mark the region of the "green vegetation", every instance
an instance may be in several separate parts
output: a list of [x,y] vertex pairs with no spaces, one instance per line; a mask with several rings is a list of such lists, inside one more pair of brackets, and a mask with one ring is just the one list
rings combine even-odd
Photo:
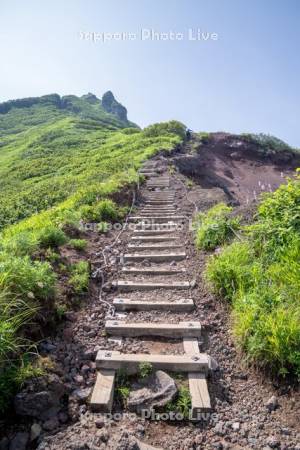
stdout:
[[[169,151],[182,142],[185,127],[178,122],[159,124],[141,130],[127,120],[125,112],[115,103],[111,106],[122,112],[122,120],[116,115],[107,112],[99,100],[91,94],[82,97],[70,96],[61,98],[56,94],[38,98],[24,99],[0,104],[0,293],[1,299],[0,328],[0,379],[1,389],[0,402],[9,406],[7,398],[2,392],[13,392],[18,383],[11,381],[12,390],[5,384],[17,377],[23,367],[22,356],[31,344],[21,337],[26,335],[26,324],[50,317],[62,318],[67,308],[57,288],[57,278],[66,277],[75,297],[88,291],[89,281],[89,266],[84,260],[73,265],[61,256],[61,248],[65,243],[80,251],[86,248],[86,241],[82,239],[69,239],[76,235],[70,232],[80,228],[81,221],[99,222],[99,231],[103,231],[113,222],[122,219],[127,211],[126,205],[117,205],[115,198],[122,189],[127,190],[136,184],[139,178],[138,169],[143,162],[161,150]],[[54,312],[43,317],[43,309]]]
[[87,240],[83,239],[70,239],[68,244],[76,250],[80,251],[84,251],[86,249],[87,245]]
[[190,412],[191,408],[191,398],[189,390],[186,386],[179,386],[177,395],[176,395],[175,399],[168,403],[165,408],[167,412],[172,412],[179,413],[186,419],[190,418],[189,417]]
[[249,361],[253,362],[257,365],[270,369],[279,375],[294,374],[300,378],[300,305],[299,301],[300,283],[299,275],[300,271],[300,176],[284,185],[280,186],[274,193],[266,194],[258,209],[257,219],[254,224],[242,227],[244,237],[241,242],[236,241],[225,248],[220,255],[212,256],[209,260],[206,272],[206,276],[216,292],[222,295],[232,304],[234,324],[234,332],[239,344],[246,354]]
[[87,291],[88,290],[89,282],[89,274],[90,270],[89,267],[89,263],[86,261],[80,261],[77,263],[72,265],[70,269],[71,275],[69,279],[69,283],[73,290],[76,294],[81,294]]
[[153,368],[152,364],[147,362],[144,362],[139,364],[139,371],[138,373],[140,378],[146,378],[150,375],[152,374]]
[[278,138],[274,136],[261,133],[260,134],[249,133],[245,134],[240,135],[248,142],[256,145],[260,148],[262,152],[267,154],[269,153],[283,151],[291,151],[295,150],[290,147],[287,143]]
[[67,241],[67,237],[63,231],[59,228],[58,227],[49,225],[41,229],[38,240],[39,241],[39,245],[43,248],[56,248],[66,243]]
[[212,134],[207,132],[199,132],[201,133],[197,133],[197,136],[202,144],[209,144],[211,142],[212,138]]
[[219,203],[213,207],[207,212],[203,213],[201,212],[197,215],[195,220],[196,236],[196,245],[198,249],[212,250],[228,241],[238,229],[240,225],[240,219],[237,217],[232,217],[231,215],[233,208],[228,206],[223,203]]

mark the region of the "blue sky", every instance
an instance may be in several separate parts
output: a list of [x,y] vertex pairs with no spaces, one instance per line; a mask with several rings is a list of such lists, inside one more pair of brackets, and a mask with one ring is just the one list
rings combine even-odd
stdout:
[[[142,126],[159,121],[178,119],[194,130],[241,132],[263,132],[273,134],[300,148],[300,95],[299,82],[300,60],[300,0],[165,0],[50,0],[46,1],[26,0],[0,0],[0,102],[9,99],[53,93],[81,95],[90,91],[99,96],[111,89],[117,98],[128,108],[129,118]],[[136,40],[115,40],[105,43],[80,39],[80,32],[128,32],[137,34]],[[141,40],[140,35],[142,29],[165,33],[171,31],[184,34],[183,40]],[[199,30],[208,33],[217,33],[218,39],[192,41],[188,39],[188,29]]]

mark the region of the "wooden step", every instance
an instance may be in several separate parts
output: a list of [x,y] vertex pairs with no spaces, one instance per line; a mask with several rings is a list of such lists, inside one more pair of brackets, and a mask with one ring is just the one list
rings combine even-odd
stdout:
[[144,311],[157,310],[177,312],[188,312],[194,309],[194,303],[192,299],[182,299],[171,301],[165,301],[161,300],[157,301],[139,300],[134,300],[118,298],[113,299],[113,305],[117,311],[131,311],[129,310]]
[[150,219],[160,217],[158,218],[163,218],[167,216],[175,216],[177,211],[171,211],[167,212],[159,211],[150,212],[140,211],[139,213],[141,218]]
[[112,408],[113,400],[114,389],[115,377],[115,370],[109,369],[102,369],[97,372],[97,376],[90,403],[92,410],[96,412],[110,412]]
[[135,291],[137,290],[146,291],[158,289],[163,289],[186,290],[190,288],[190,283],[187,281],[177,281],[164,283],[154,282],[146,282],[132,281],[118,280],[112,283],[113,287],[117,288],[123,291]]
[[[186,216],[178,215],[171,215],[169,216],[163,216],[165,217],[157,216],[153,216],[152,215],[151,220],[156,222],[157,223],[161,223],[170,222],[184,221],[188,218]],[[138,215],[140,216],[130,216],[129,219],[132,222],[143,221],[147,221],[144,216]]]
[[147,206],[141,209],[142,212],[159,212],[168,213],[169,211],[174,212],[179,211],[173,207],[164,207],[160,205],[161,206]]
[[[211,411],[211,404],[210,397],[207,384],[206,374],[202,372],[188,372],[189,387],[191,398],[192,408],[191,417],[192,421],[201,418],[200,414],[206,411]],[[186,354],[191,355],[200,355],[198,339],[192,338],[184,338],[183,343]]]
[[131,237],[131,241],[137,242],[135,241],[148,242],[157,242],[170,241],[174,241],[178,240],[178,237],[176,236],[159,235],[155,236],[146,236],[140,235],[142,236],[133,236]]
[[146,236],[153,236],[162,235],[162,234],[167,236],[168,235],[173,235],[175,231],[171,231],[167,229],[155,230],[139,230],[137,229],[133,231],[133,235]]
[[186,253],[184,252],[180,252],[176,253],[172,252],[167,252],[169,253],[150,253],[152,254],[146,253],[128,253],[124,255],[124,260],[127,261],[140,261],[147,260],[155,262],[179,261],[185,259],[186,257]]
[[125,267],[122,269],[122,273],[126,274],[145,275],[158,275],[156,276],[163,275],[183,274],[187,273],[185,268],[157,268],[153,267],[145,268],[131,268]]
[[114,320],[108,320],[105,324],[105,329],[108,334],[116,336],[134,337],[143,336],[155,336],[166,337],[174,339],[185,337],[199,337],[201,334],[201,327],[200,322],[179,322],[178,324],[160,323],[149,323],[145,322],[141,323],[130,323]]
[[96,365],[98,369],[118,370],[125,367],[129,374],[136,373],[139,369],[139,365],[146,362],[151,364],[155,370],[167,370],[177,372],[198,372],[200,371],[206,373],[208,370],[208,363],[209,357],[205,354],[200,354],[196,356],[190,355],[172,355],[150,354],[123,354],[117,351],[110,351],[100,350],[97,355],[96,360]]
[[168,250],[183,249],[184,248],[183,244],[178,244],[166,243],[164,244],[160,243],[154,244],[141,244],[140,245],[134,244],[128,244],[128,250],[133,251],[139,251],[164,250]]
[[181,230],[183,229],[178,227],[184,227],[184,223],[178,222],[172,222],[158,223],[154,222],[150,220],[147,220],[147,222],[141,222],[135,223],[135,227],[134,229],[139,231],[146,230],[157,231],[162,232],[160,231],[166,230],[172,233],[179,231],[177,230]]

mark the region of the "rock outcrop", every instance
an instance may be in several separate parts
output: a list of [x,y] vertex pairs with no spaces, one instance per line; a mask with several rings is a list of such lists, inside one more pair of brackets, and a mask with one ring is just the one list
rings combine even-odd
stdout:
[[116,100],[112,92],[108,91],[103,95],[102,100],[102,105],[103,109],[107,112],[115,115],[122,121],[127,121],[127,109],[122,105],[118,102]]

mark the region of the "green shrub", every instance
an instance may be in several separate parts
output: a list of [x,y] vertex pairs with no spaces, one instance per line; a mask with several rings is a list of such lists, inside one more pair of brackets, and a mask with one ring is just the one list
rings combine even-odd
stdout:
[[146,378],[152,373],[153,369],[153,367],[151,363],[145,362],[143,362],[139,364],[139,369],[138,373],[140,378]]
[[214,255],[209,258],[205,274],[206,279],[211,283],[215,292],[220,295],[229,300],[234,298],[236,293],[248,288],[248,284],[253,284],[250,276],[252,267],[252,257],[250,248],[248,243],[242,243],[236,242],[224,248],[220,255]]
[[75,249],[79,251],[82,251],[86,249],[87,245],[87,240],[83,239],[72,239],[69,241],[69,245],[70,245]]
[[112,221],[110,222],[117,220],[119,216],[119,212],[117,206],[113,201],[108,199],[104,199],[97,203],[92,206],[87,205],[83,205],[80,209],[81,216],[83,220],[91,222]]
[[257,219],[253,225],[242,227],[245,238],[244,242],[235,242],[224,248],[220,255],[210,257],[206,269],[206,279],[212,284],[214,291],[221,294],[232,303],[234,324],[234,332],[238,343],[245,352],[249,361],[253,362],[257,365],[267,368],[281,375],[292,373],[300,377],[300,307],[299,303],[300,281],[300,213],[299,209],[300,201],[300,177],[281,186],[273,193],[267,194],[259,205]]
[[178,389],[178,392],[174,400],[173,400],[166,405],[166,410],[170,412],[180,413],[186,419],[188,419],[190,415],[191,405],[191,398],[190,393],[188,388],[184,386],[180,386]]
[[13,255],[18,256],[32,255],[38,248],[39,243],[37,234],[29,231],[20,232],[20,233],[13,237],[3,239],[1,246],[3,250],[9,254]]
[[11,296],[18,296],[29,299],[36,299],[45,300],[54,296],[56,278],[48,262],[32,261],[28,256],[22,257],[15,257],[4,254],[0,254],[0,290],[4,290]]
[[252,133],[244,134],[242,134],[242,136],[246,141],[257,145],[261,148],[264,153],[267,153],[271,151],[289,151],[293,150],[287,143],[278,138],[274,136],[262,133],[258,134]]
[[163,123],[157,123],[149,126],[144,129],[144,134],[147,136],[152,137],[156,137],[161,135],[165,133],[176,134],[182,139],[186,138],[185,137],[186,131],[186,127],[181,123],[177,121],[173,120],[172,121]]
[[232,212],[232,208],[222,203],[220,203],[211,208],[205,213],[199,213],[195,220],[196,230],[196,245],[198,249],[212,250],[228,241],[239,227],[240,223],[240,219],[237,217],[230,217],[230,213]]
[[54,226],[49,225],[51,226],[47,226],[40,231],[39,238],[39,242],[41,247],[46,248],[56,248],[66,243],[67,241],[67,237],[63,231],[59,228]]
[[73,289],[76,294],[80,294],[84,293],[88,290],[89,284],[89,266],[88,262],[84,261],[79,261],[79,262],[71,266],[71,275],[69,279],[69,283],[70,285]]

